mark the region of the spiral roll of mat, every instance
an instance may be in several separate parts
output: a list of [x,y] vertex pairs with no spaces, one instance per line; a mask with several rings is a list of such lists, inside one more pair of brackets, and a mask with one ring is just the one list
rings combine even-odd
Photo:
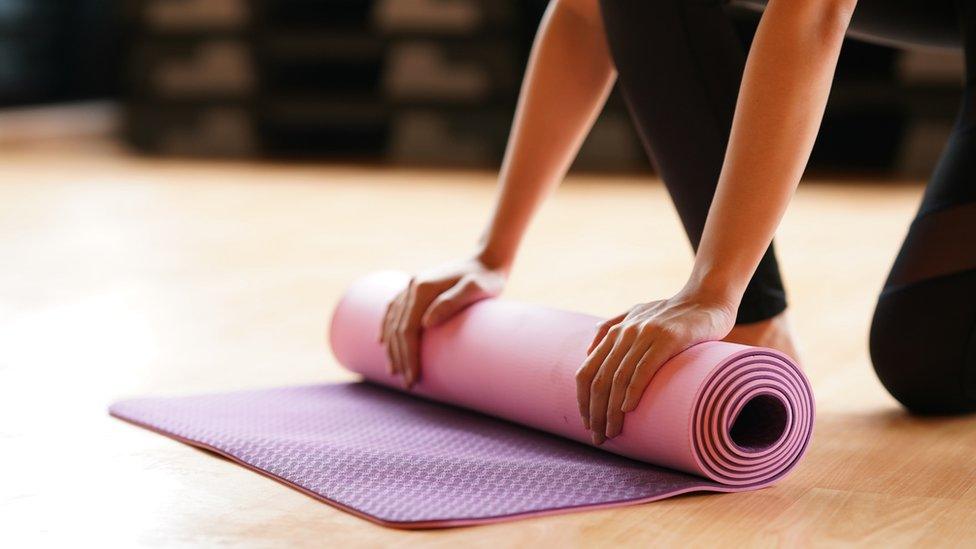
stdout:
[[[814,421],[814,401],[810,385],[799,366],[788,356],[773,350],[711,341],[694,346],[671,359],[653,378],[637,409],[626,415],[623,433],[600,446],[605,450],[649,463],[701,476],[715,484],[710,489],[729,491],[752,489],[768,485],[783,477],[798,463],[810,442]],[[473,305],[449,321],[424,333],[421,344],[422,378],[411,392],[438,401],[454,404],[589,444],[590,438],[578,417],[574,374],[583,361],[600,319],[592,316],[502,300],[488,300]],[[399,388],[399,380],[386,371],[387,357],[377,338],[387,304],[408,282],[407,274],[383,271],[363,278],[350,288],[335,311],[330,332],[332,348],[340,363],[372,382]]]

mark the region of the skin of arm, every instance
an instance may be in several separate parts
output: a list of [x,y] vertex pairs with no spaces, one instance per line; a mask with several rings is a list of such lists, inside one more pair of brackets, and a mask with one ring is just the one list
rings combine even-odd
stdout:
[[386,346],[391,374],[401,376],[408,387],[416,382],[420,374],[419,344],[421,328],[439,324],[473,302],[500,294],[524,233],[542,201],[563,179],[585,138],[603,107],[616,76],[607,45],[599,8],[595,0],[552,0],[540,25],[528,64],[499,179],[499,193],[490,222],[475,253],[469,258],[442,266],[414,277],[406,289],[390,303],[380,331],[380,341]]
[[724,164],[693,268],[687,284],[672,298],[639,305],[602,325],[592,343],[588,357],[577,373],[578,402],[584,426],[591,430],[594,444],[621,433],[625,413],[635,409],[652,377],[667,360],[696,343],[724,338],[733,326],[738,305],[750,279],[770,242],[802,175],[821,122],[843,40],[857,0],[771,0],[765,10],[747,60]]

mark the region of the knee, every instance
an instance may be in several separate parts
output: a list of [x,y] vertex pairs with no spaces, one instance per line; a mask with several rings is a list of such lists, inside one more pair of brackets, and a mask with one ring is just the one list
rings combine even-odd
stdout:
[[976,272],[964,272],[885,291],[880,298],[873,318],[870,335],[870,353],[877,376],[888,391],[911,412],[935,414],[962,413],[976,411],[976,303]]

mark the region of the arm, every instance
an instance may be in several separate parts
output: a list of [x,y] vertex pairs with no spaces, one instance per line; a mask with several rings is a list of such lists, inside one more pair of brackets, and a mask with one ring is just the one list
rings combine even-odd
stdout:
[[550,5],[542,21],[530,58],[500,175],[500,191],[493,215],[484,235],[480,257],[489,265],[510,266],[530,220],[547,194],[561,182],[589,131],[603,107],[616,76],[608,50],[598,6],[594,0],[554,0]]
[[639,305],[604,324],[591,345],[590,353],[577,375],[578,400],[584,425],[592,431],[596,445],[622,431],[623,414],[636,408],[651,378],[668,359],[698,342],[724,338],[733,327],[736,311],[747,284],[771,240],[803,172],[821,122],[841,46],[857,0],[771,0],[764,13],[746,65],[724,164],[689,282],[671,299]]
[[728,150],[687,291],[731,302],[736,308],[757,265],[771,241],[806,166],[822,119],[844,36],[857,0],[774,1],[770,2],[761,22],[747,63],[733,122]]
[[471,258],[439,267],[415,277],[407,289],[391,302],[381,331],[381,340],[387,347],[391,374],[401,375],[408,387],[417,380],[420,368],[418,350],[421,327],[435,325],[447,319],[471,303],[500,293],[528,224],[544,198],[563,178],[605,102],[615,78],[598,7],[594,0],[552,0],[540,26],[529,61],[499,179],[499,193],[493,214],[479,246]]

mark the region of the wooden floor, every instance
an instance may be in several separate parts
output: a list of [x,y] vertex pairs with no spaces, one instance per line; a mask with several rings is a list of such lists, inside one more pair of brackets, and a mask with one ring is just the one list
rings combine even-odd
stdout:
[[[346,284],[377,268],[419,269],[467,252],[477,237],[490,206],[494,181],[490,173],[315,166],[159,161],[129,157],[104,144],[63,148],[6,148],[0,151],[0,519],[4,536],[65,543],[93,540],[105,545],[359,545],[496,547],[537,544],[552,548],[595,545],[848,543],[875,545],[976,545],[976,419],[918,419],[903,414],[873,376],[865,344],[873,302],[919,197],[921,186],[811,181],[804,184],[780,232],[779,247],[807,369],[819,399],[816,435],[806,460],[779,486],[748,494],[688,496],[651,504],[442,531],[406,532],[377,527],[215,457],[108,418],[105,408],[113,399],[144,394],[175,394],[347,380],[323,343],[326,318]],[[674,292],[690,268],[690,253],[662,186],[649,178],[579,176],[562,187],[534,226],[510,286],[509,297],[604,315]]]

